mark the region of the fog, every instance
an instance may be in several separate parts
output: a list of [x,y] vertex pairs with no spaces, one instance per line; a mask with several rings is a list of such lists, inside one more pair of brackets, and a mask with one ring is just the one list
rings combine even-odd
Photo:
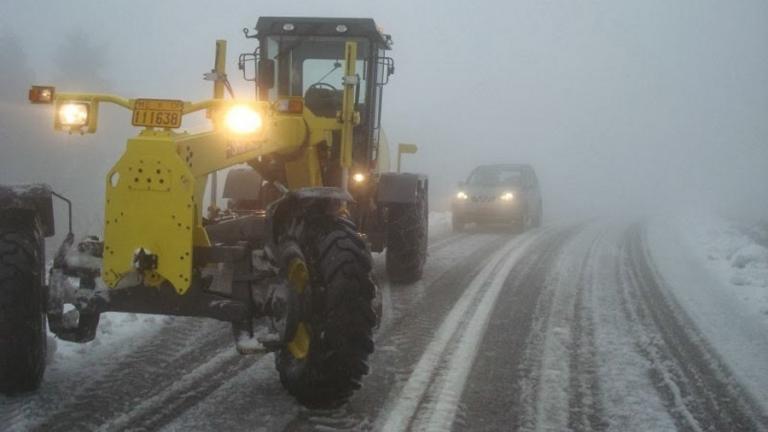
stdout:
[[730,2],[701,0],[575,1],[414,2],[410,1],[364,2],[359,1],[299,2],[221,1],[217,2],[161,1],[100,2],[79,0],[40,2],[0,0],[0,183],[45,181],[74,198],[80,230],[98,225],[104,174],[118,157],[131,130],[129,112],[105,106],[98,134],[91,136],[67,136],[53,131],[49,109],[26,104],[26,90],[31,83],[54,84],[62,91],[108,91],[130,97],[163,97],[195,100],[210,97],[211,85],[201,78],[212,66],[215,39],[229,40],[228,70],[238,96],[251,96],[252,90],[236,69],[237,53],[253,51],[255,41],[243,38],[242,27],[253,28],[259,15],[372,17],[393,37],[396,71],[384,93],[384,125],[391,142],[418,143],[419,154],[404,157],[404,169],[430,174],[433,208],[445,209],[456,184],[478,163],[527,162],[534,165],[541,181],[548,221],[622,213],[641,214],[683,208],[705,209],[743,218],[764,218],[768,209],[768,3],[762,0]]

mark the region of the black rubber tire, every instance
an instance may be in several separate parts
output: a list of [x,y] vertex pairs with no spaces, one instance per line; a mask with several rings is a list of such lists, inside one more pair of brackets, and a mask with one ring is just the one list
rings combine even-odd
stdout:
[[293,356],[285,347],[276,352],[276,366],[284,388],[303,405],[310,408],[325,409],[335,408],[345,403],[356,389],[360,389],[362,377],[369,372],[367,361],[374,348],[373,331],[377,321],[374,305],[376,287],[371,275],[372,259],[365,243],[352,223],[342,218],[328,216],[318,218],[308,223],[299,241],[303,253],[307,260],[311,280],[310,291],[311,303],[307,315],[310,337],[310,344],[308,356],[300,360]]
[[46,348],[46,330],[43,303],[43,242],[38,223],[26,228],[10,227],[0,219],[0,394],[12,395],[36,390],[40,385],[45,370]]
[[426,260],[428,236],[428,224],[426,204],[423,200],[413,204],[400,204],[392,205],[389,209],[386,245],[386,269],[389,280],[395,283],[411,283],[421,279]]

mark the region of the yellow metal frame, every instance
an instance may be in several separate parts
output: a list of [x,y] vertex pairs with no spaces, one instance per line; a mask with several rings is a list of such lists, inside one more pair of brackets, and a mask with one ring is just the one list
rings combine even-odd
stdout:
[[[210,241],[202,225],[202,202],[209,174],[272,153],[301,155],[286,164],[288,188],[322,186],[317,147],[322,142],[331,142],[332,131],[340,131],[342,136],[341,161],[343,168],[351,165],[352,143],[352,129],[359,121],[354,109],[354,85],[345,85],[342,110],[337,119],[320,118],[305,109],[302,115],[283,114],[275,111],[269,102],[224,100],[224,82],[218,79],[214,83],[214,99],[197,102],[184,102],[183,115],[207,109],[213,124],[212,131],[194,134],[166,129],[145,128],[135,137],[128,140],[125,152],[106,176],[106,197],[104,247],[102,278],[109,287],[115,288],[130,274],[138,275],[148,286],[158,286],[165,280],[171,283],[179,294],[184,294],[190,287],[193,267],[193,247],[210,247]],[[222,118],[228,108],[236,104],[247,104],[262,115],[262,127],[257,133],[246,136],[235,136],[224,129]],[[91,123],[85,132],[95,132],[99,103],[111,103],[133,111],[135,100],[107,94],[75,93],[55,93],[54,104],[76,101],[90,104]],[[133,261],[136,253],[141,249],[158,257],[156,269],[136,271]],[[351,77],[355,74],[356,43],[350,41],[346,48],[346,74]],[[215,71],[217,77],[224,76],[225,41],[217,41]]]
[[[306,358],[309,353],[311,338],[309,330],[309,324],[301,320],[297,325],[296,331],[286,346],[288,350],[294,358],[301,359]],[[309,271],[304,260],[295,257],[288,265],[287,278],[289,282],[299,295],[303,294],[309,282]]]

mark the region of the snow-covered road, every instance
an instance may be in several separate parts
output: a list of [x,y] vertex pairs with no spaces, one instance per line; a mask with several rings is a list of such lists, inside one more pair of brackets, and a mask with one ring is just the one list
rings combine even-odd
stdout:
[[[502,430],[729,431],[768,430],[768,316],[763,312],[768,293],[759,290],[761,265],[748,262],[750,290],[734,291],[734,278],[745,266],[718,270],[716,258],[698,246],[685,221],[653,220],[642,223],[589,223],[549,226],[516,236],[504,230],[478,229],[456,235],[447,231],[445,214],[432,227],[428,264],[422,282],[403,286],[391,285],[383,275],[383,256],[376,259],[386,314],[376,338],[377,349],[363,387],[345,407],[327,412],[301,409],[280,387],[271,354],[242,357],[233,350],[228,324],[204,320],[113,316],[101,342],[80,348],[60,342],[42,389],[35,395],[0,399],[0,429],[16,431],[39,430],[252,430],[256,431],[363,430]],[[761,251],[743,247],[754,258]]]

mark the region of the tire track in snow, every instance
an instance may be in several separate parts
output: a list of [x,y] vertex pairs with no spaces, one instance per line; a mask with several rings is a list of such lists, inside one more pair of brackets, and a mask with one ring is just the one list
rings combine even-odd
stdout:
[[231,338],[227,328],[222,328],[217,322],[183,318],[174,321],[174,325],[142,347],[119,360],[105,374],[90,382],[86,382],[72,399],[63,401],[54,407],[52,412],[41,422],[28,430],[52,431],[61,430],[94,430],[114,417],[131,410],[139,401],[152,396],[178,379],[199,364],[205,362],[223,346],[222,337],[225,335]]
[[[161,328],[155,333],[141,341],[139,345],[119,358],[112,358],[100,354],[98,359],[111,362],[105,365],[84,358],[81,364],[90,370],[67,370],[72,367],[66,363],[57,363],[49,370],[40,390],[27,396],[9,399],[9,404],[2,409],[14,415],[0,414],[0,420],[7,430],[29,431],[38,428],[45,430],[57,427],[55,421],[50,425],[47,418],[52,417],[61,419],[75,415],[70,412],[82,407],[89,407],[88,398],[94,397],[90,393],[95,389],[101,388],[105,391],[111,391],[114,376],[119,376],[136,361],[140,361],[155,352],[177,353],[186,349],[186,343],[194,338],[195,332],[187,326],[185,318],[176,318],[168,325]],[[92,429],[94,425],[88,421],[86,429]]]
[[568,422],[568,428],[575,431],[597,431],[604,430],[608,427],[601,401],[601,395],[598,377],[597,351],[595,337],[594,306],[592,294],[595,284],[595,269],[598,265],[597,252],[604,238],[604,234],[601,230],[593,239],[584,258],[580,269],[573,315],[572,339],[570,349],[570,370]]
[[638,224],[631,227],[625,235],[619,267],[623,306],[627,318],[633,323],[638,350],[647,358],[651,365],[650,377],[670,415],[680,430],[703,431],[742,431],[767,430],[766,420],[734,379],[728,369],[694,328],[682,309],[666,295],[660,277],[655,273],[645,249],[642,226]]
[[568,426],[568,414],[572,396],[570,392],[571,357],[569,353],[573,347],[573,336],[570,329],[577,304],[579,278],[574,276],[584,267],[584,261],[579,255],[584,249],[580,242],[572,239],[593,240],[588,236],[582,235],[584,224],[563,230],[531,251],[527,257],[514,267],[496,304],[482,342],[478,358],[474,365],[462,401],[463,415],[458,416],[453,428],[457,430],[565,430]]
[[428,248],[428,253],[433,253],[445,248],[449,246],[454,243],[456,243],[467,237],[469,235],[466,233],[452,233],[446,236],[442,236],[434,241],[429,243]]
[[266,354],[259,355],[245,356],[238,353],[233,346],[220,352],[209,361],[189,372],[163,390],[135,405],[130,412],[124,414],[101,426],[98,430],[122,430],[129,429],[133,431],[153,431],[172,422],[177,417],[204,400],[217,389],[222,386],[238,374],[261,360]]
[[[403,431],[409,429],[434,378],[435,367],[445,354],[445,350],[461,324],[466,324],[480,300],[485,294],[492,279],[497,279],[502,270],[506,268],[508,272],[514,262],[522,256],[522,252],[531,242],[531,237],[513,239],[490,258],[488,263],[473,280],[445,318],[414,368],[404,386],[397,395],[392,406],[384,410],[386,414],[381,423],[381,429],[389,431]],[[514,249],[518,252],[511,258],[507,257]],[[507,273],[502,273],[504,279]]]
[[[560,233],[536,232],[538,236],[534,238],[523,236],[496,254],[474,279],[463,295],[446,318],[420,360],[403,389],[395,395],[394,401],[376,425],[383,430],[449,430],[457,419],[464,420],[464,414],[459,404],[467,384],[475,382],[467,379],[477,370],[473,365],[479,348],[487,343],[487,325],[498,306],[496,299],[503,290],[506,298],[514,288],[510,288],[510,281],[525,279],[533,274],[542,274],[531,269],[541,266],[551,257],[552,250],[560,237],[569,235],[566,230]],[[538,292],[532,292],[534,297],[538,297]],[[531,246],[538,239],[538,246]]]
[[427,414],[418,418],[414,428],[418,430],[442,431],[451,429],[458,413],[459,405],[467,380],[483,339],[484,333],[498,297],[506,282],[513,267],[519,267],[517,263],[527,250],[528,243],[521,246],[510,255],[506,259],[496,275],[486,280],[488,287],[485,292],[477,301],[473,311],[466,317],[448,350],[449,354],[443,359],[444,367],[440,367],[431,386],[436,390],[426,398],[421,409]]
[[[518,389],[513,410],[517,415],[514,420],[522,430],[565,430],[567,425],[570,397],[567,386],[571,372],[569,351],[573,349],[570,330],[573,320],[576,291],[574,274],[580,270],[580,262],[575,262],[568,253],[578,244],[573,238],[583,238],[578,234],[584,231],[582,225],[567,230],[543,250],[535,265],[526,270],[527,275],[513,282],[507,295],[508,303],[520,298],[526,298],[524,304],[533,312],[519,311],[499,307],[497,313],[501,316],[508,315],[512,322],[511,326],[528,327],[519,361],[514,363],[518,373],[502,383],[495,391],[504,391],[505,385]],[[478,421],[477,415],[471,421]],[[498,420],[495,427],[501,427]]]
[[571,386],[574,380],[581,380],[585,377],[579,375],[579,361],[584,360],[573,354],[582,350],[589,351],[589,346],[583,347],[578,344],[584,341],[577,337],[576,327],[577,299],[581,290],[587,258],[581,258],[585,251],[589,254],[594,244],[594,233],[582,231],[580,235],[564,240],[547,271],[542,290],[540,313],[535,315],[535,319],[539,320],[542,331],[535,333],[539,348],[531,358],[538,362],[538,368],[535,372],[536,392],[532,395],[535,399],[529,403],[525,411],[524,423],[527,428],[552,431],[568,429],[571,414],[570,410],[575,398],[592,395],[573,394]]
[[[410,285],[392,285],[389,281],[385,270],[384,253],[374,256],[374,271],[382,297],[383,307],[383,314],[382,321],[377,332],[375,342],[377,342],[380,335],[385,334],[403,311],[408,310],[411,305],[420,301],[425,293],[424,287],[429,285],[428,281],[439,275],[442,268],[435,265],[434,259],[441,260],[441,252],[454,246],[466,243],[465,247],[474,250],[478,247],[484,237],[476,236],[471,237],[463,233],[451,233],[446,236],[442,236],[436,241],[430,244],[427,251],[428,257],[422,280]],[[486,239],[491,240],[491,236]]]

